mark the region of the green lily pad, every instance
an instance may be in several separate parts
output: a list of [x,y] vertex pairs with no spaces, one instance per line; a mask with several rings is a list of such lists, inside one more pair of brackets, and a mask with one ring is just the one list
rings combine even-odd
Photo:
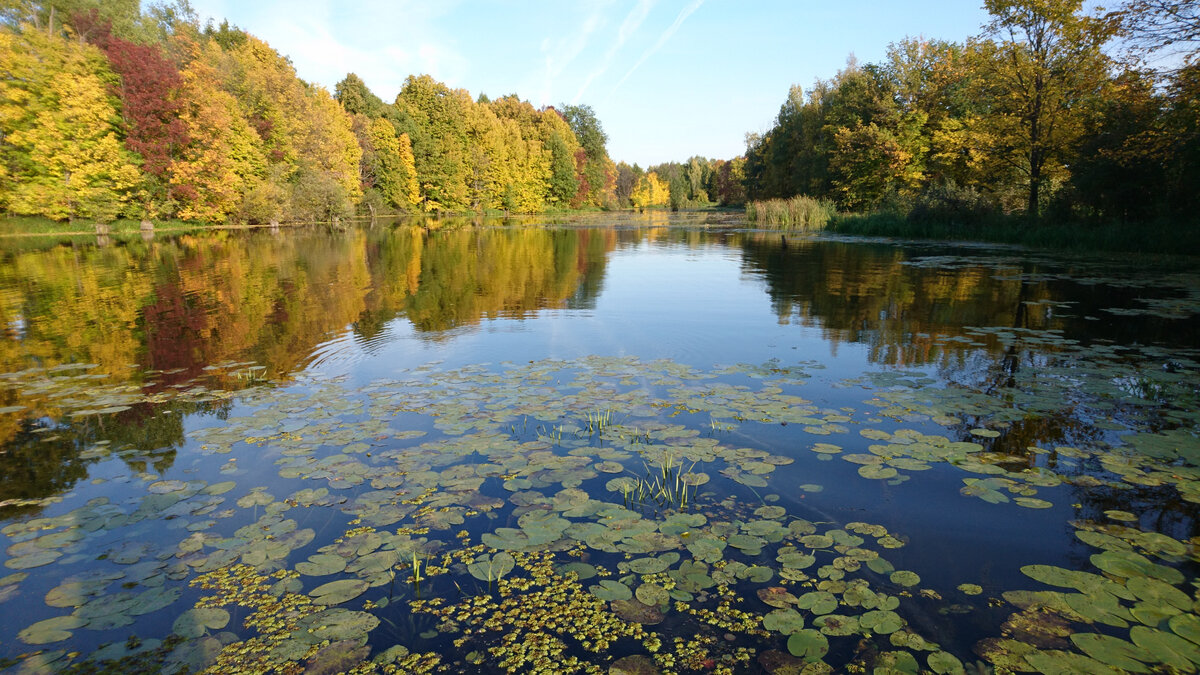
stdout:
[[1040,650],[1028,654],[1024,657],[1028,663],[1040,672],[1049,675],[1073,675],[1077,673],[1086,673],[1090,675],[1120,675],[1121,671],[1107,666],[1091,657],[1076,653],[1056,650]]
[[838,600],[833,594],[825,591],[813,591],[798,597],[795,603],[798,608],[807,610],[815,614],[820,615],[827,614],[834,611],[838,605]]
[[218,630],[225,627],[230,619],[230,615],[226,610],[219,608],[192,608],[179,615],[174,622],[172,629],[174,633],[186,638],[198,638],[209,630]]
[[1145,663],[1155,661],[1154,657],[1143,649],[1129,642],[1111,636],[1093,633],[1077,633],[1070,636],[1071,641],[1082,651],[1089,656],[1107,665],[1130,672],[1142,673],[1150,671]]
[[329,640],[333,642],[354,639],[362,639],[372,630],[379,625],[379,619],[367,612],[349,610],[341,608],[330,608],[300,619],[299,625],[318,640]]
[[1138,625],[1130,628],[1130,636],[1133,643],[1155,657],[1155,660],[1182,671],[1190,672],[1196,670],[1196,665],[1200,663],[1200,646],[1176,635],[1152,628]]
[[511,554],[502,551],[491,557],[485,555],[479,556],[467,566],[469,573],[477,579],[489,582],[495,581],[507,574],[514,568],[515,562]]
[[637,599],[644,604],[657,606],[667,604],[670,600],[670,594],[663,586],[653,583],[639,585],[635,593]]
[[801,658],[809,662],[815,662],[820,660],[828,653],[829,647],[828,638],[818,631],[810,629],[802,629],[791,634],[787,643],[788,651],[794,656]]
[[1194,614],[1179,614],[1170,618],[1168,622],[1169,626],[1174,633],[1196,644],[1200,644],[1200,619]]
[[581,562],[573,562],[562,565],[558,568],[558,572],[563,575],[574,572],[580,581],[593,578],[598,575],[595,566]]
[[48,644],[68,639],[73,635],[72,630],[81,627],[87,623],[85,619],[72,615],[66,615],[40,621],[25,628],[18,633],[18,639],[27,644],[36,645]]
[[599,599],[608,601],[619,600],[628,600],[632,598],[632,592],[628,586],[617,581],[611,580],[602,580],[597,584],[589,587],[589,591]]
[[1185,593],[1174,586],[1159,580],[1147,577],[1135,577],[1127,580],[1126,588],[1136,595],[1140,600],[1156,605],[1166,604],[1183,611],[1189,611],[1192,607],[1192,599]]
[[936,651],[928,655],[927,662],[930,670],[940,675],[960,675],[966,672],[962,663],[957,657],[943,651]]
[[883,635],[892,633],[898,630],[904,626],[905,622],[899,615],[894,612],[885,610],[873,610],[865,613],[859,617],[859,623],[863,630]]
[[652,574],[664,571],[669,568],[672,563],[666,558],[659,558],[650,557],[646,558],[641,558],[630,561],[627,565],[632,572],[639,574]]
[[330,582],[314,588],[309,594],[316,604],[328,606],[338,605],[358,597],[369,588],[368,582],[360,579],[343,579]]
[[307,561],[296,564],[296,571],[307,576],[324,576],[341,572],[346,568],[347,562],[345,558],[339,555],[324,553],[311,555]]
[[1139,554],[1129,551],[1106,551],[1101,553],[1093,554],[1090,559],[1095,566],[1110,574],[1127,579],[1146,576],[1153,577],[1171,584],[1178,584],[1184,581],[1183,574],[1177,569],[1156,564]]
[[801,614],[790,608],[782,608],[773,610],[763,616],[763,626],[768,630],[778,632],[787,635],[793,634],[804,629],[804,618]]
[[901,570],[894,572],[889,577],[892,582],[905,587],[911,587],[920,583],[920,577],[914,572]]

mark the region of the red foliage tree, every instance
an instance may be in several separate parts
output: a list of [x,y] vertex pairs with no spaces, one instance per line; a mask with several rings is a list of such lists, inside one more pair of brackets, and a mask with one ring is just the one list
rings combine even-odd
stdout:
[[182,79],[178,69],[157,46],[137,44],[112,35],[109,23],[98,20],[94,8],[89,14],[76,15],[74,22],[80,33],[104,51],[114,72],[120,76],[119,95],[123,104],[123,114],[127,129],[125,144],[128,149],[139,154],[144,160],[143,171],[160,179],[166,186],[174,152],[188,143],[188,134],[181,116],[182,104],[177,95]]

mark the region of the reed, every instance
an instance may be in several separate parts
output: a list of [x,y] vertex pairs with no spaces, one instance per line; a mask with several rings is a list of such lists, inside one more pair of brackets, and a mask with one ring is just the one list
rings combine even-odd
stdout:
[[825,200],[818,200],[801,194],[788,199],[775,199],[748,202],[746,206],[747,221],[760,226],[801,231],[819,231],[824,229],[836,215],[836,210],[832,202]]

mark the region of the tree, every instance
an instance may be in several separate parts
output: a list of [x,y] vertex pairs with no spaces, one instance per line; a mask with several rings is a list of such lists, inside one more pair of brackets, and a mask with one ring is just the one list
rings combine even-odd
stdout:
[[1026,178],[1026,215],[1038,218],[1047,173],[1062,169],[1082,132],[1087,107],[1098,99],[1106,81],[1106,60],[1100,49],[1113,32],[1112,23],[1080,14],[1082,0],[985,0],[985,6],[993,18],[986,31],[999,41],[979,41],[975,46],[984,74],[979,79],[994,107],[981,120],[995,141],[991,149],[997,159],[1007,162]]
[[469,183],[472,172],[471,160],[472,156],[467,135],[469,110],[476,104],[465,90],[454,90],[426,75],[408,77],[393,106],[397,131],[408,133],[412,142],[416,168],[421,184],[421,204],[426,211],[464,211],[470,208]]
[[576,207],[584,205],[604,206],[615,199],[614,194],[616,175],[616,166],[609,157],[605,146],[607,138],[598,119],[590,106],[582,105],[564,105],[561,109],[562,118],[567,122],[578,141],[584,153],[583,157],[576,156],[577,178],[579,182],[579,190],[573,202]]
[[626,207],[632,205],[631,198],[639,180],[644,173],[641,168],[636,165],[631,166],[621,161],[617,166],[618,173],[615,191],[615,195],[619,206]]
[[1138,47],[1147,52],[1153,52],[1183,46],[1186,52],[1184,57],[1185,63],[1195,63],[1196,47],[1200,40],[1200,6],[1193,0],[1128,0],[1116,14],[1131,41]]
[[267,163],[261,139],[241,114],[238,102],[223,88],[217,72],[201,54],[205,51],[220,50],[214,42],[203,46],[192,43],[186,46],[193,54],[190,64],[182,73],[180,96],[182,104],[181,118],[187,130],[189,141],[173,168],[170,179],[172,194],[179,203],[178,217],[220,223],[237,210],[247,195],[254,194],[254,219],[269,220],[280,218],[286,197],[282,184],[285,180],[279,174],[267,175]]
[[46,216],[57,219],[85,217],[108,221],[124,211],[139,177],[135,156],[125,150],[118,133],[120,127],[119,102],[108,94],[117,81],[98,48],[25,27],[20,33],[0,29],[0,63],[5,63],[5,76],[0,79],[0,161],[5,168],[0,200],[15,213]]
[[[106,22],[92,30],[94,34],[90,40],[104,51],[112,68],[120,77],[119,91],[126,131],[125,146],[143,158],[140,196],[145,216],[152,217],[171,211],[168,192],[172,165],[177,155],[188,142],[186,126],[181,118],[182,105],[178,95],[182,82],[178,69],[163,54],[158,46],[140,45],[112,35]],[[92,10],[91,20],[95,18],[96,11]]]
[[369,89],[360,77],[353,73],[348,73],[344,79],[335,85],[335,98],[349,114],[362,114],[371,119],[377,118],[382,116],[386,107],[385,103]]
[[720,162],[716,170],[715,187],[715,197],[722,206],[741,205],[747,200],[744,186],[746,161],[746,157],[738,157],[727,161]]

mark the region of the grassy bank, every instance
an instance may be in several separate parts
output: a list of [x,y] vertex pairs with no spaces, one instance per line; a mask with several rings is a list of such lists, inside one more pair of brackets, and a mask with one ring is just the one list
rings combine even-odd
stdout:
[[957,219],[923,219],[892,212],[879,212],[867,214],[837,213],[831,204],[806,197],[796,197],[791,199],[752,202],[747,205],[747,219],[757,226],[802,231],[822,231],[847,235],[1005,243],[1060,250],[1095,250],[1200,255],[1200,226],[1190,223],[1155,221],[1135,224],[1123,223],[1055,222],[1048,220],[1033,223],[1023,217],[992,213]]

